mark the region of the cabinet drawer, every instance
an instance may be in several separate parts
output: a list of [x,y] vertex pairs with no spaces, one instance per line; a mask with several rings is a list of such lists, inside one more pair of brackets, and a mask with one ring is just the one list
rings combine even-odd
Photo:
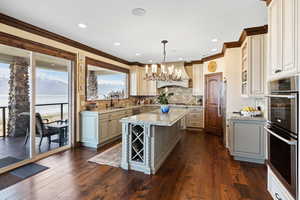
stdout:
[[198,128],[203,127],[203,123],[201,121],[195,120],[187,120],[187,127],[200,127]]
[[100,114],[99,117],[101,119],[110,119],[111,114],[110,113],[106,113],[104,114]]
[[188,116],[188,118],[194,119],[192,118],[196,119],[194,118],[198,119],[202,119],[203,117],[202,113],[196,112],[198,113],[196,113],[192,112],[194,113],[189,113]]
[[204,109],[200,107],[197,107],[193,108],[189,108],[187,109],[191,112],[202,112],[203,110]]
[[270,168],[268,168],[268,189],[270,193],[274,200],[275,199],[290,200],[294,200],[294,199],[284,187],[274,174],[270,170]]

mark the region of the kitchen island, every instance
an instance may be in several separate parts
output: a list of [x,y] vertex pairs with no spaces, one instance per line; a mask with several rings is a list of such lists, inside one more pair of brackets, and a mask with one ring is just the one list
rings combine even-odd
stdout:
[[160,110],[144,113],[121,119],[122,125],[122,157],[121,166],[123,169],[140,171],[146,174],[155,174],[156,172],[181,138],[180,129],[180,120],[184,118],[188,111],[187,109],[182,109],[176,108],[170,110],[169,114],[162,114]]

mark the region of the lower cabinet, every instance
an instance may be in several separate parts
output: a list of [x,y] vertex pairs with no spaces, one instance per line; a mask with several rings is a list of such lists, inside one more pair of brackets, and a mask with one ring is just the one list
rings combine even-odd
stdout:
[[266,141],[264,127],[264,121],[244,120],[230,120],[229,145],[230,152],[234,159],[242,161],[258,163],[265,163],[266,145]]
[[202,107],[198,108],[194,107],[196,108],[188,108],[190,112],[186,115],[185,121],[187,129],[188,128],[204,128],[204,118],[203,113],[204,115],[203,109]]
[[269,166],[268,167],[268,190],[271,195],[274,198],[272,199],[285,200],[294,200],[294,198],[288,191],[281,182],[276,176],[273,172]]
[[127,117],[132,115],[132,109],[127,109],[129,110],[116,111],[109,113],[104,113],[104,114],[97,112],[89,111],[85,111],[81,112],[81,136],[80,140],[83,146],[94,148],[98,148],[102,145],[119,138],[122,133],[122,124],[119,122],[121,118]]

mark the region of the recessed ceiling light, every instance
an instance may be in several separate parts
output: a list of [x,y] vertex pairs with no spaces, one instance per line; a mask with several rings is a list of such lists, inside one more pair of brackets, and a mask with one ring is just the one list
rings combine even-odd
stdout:
[[216,47],[215,49],[212,49],[211,52],[216,52],[217,51]]
[[78,26],[80,28],[84,28],[82,29],[87,28],[87,25],[82,23],[81,23],[79,23]]
[[179,58],[179,60],[183,60],[183,58]]
[[142,55],[139,53],[134,54],[137,56],[138,56]]
[[136,16],[144,16],[146,14],[146,10],[142,8],[136,8],[132,10],[132,14]]
[[218,40],[219,39],[215,38],[210,41],[214,42],[218,42]]
[[114,45],[116,46],[120,46],[122,44],[118,42],[115,42]]
[[151,63],[154,61],[150,60],[148,61]]

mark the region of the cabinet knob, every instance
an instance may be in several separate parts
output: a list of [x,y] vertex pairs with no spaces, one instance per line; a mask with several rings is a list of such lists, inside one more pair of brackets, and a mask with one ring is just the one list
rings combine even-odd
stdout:
[[279,73],[283,70],[278,69],[274,71],[276,72],[274,73]]

